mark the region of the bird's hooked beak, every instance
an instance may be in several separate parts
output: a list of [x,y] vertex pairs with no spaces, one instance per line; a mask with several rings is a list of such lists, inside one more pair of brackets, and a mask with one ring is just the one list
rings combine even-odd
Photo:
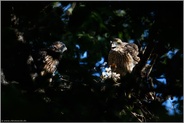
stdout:
[[111,45],[112,50],[113,49],[117,47],[117,42],[110,41]]
[[63,52],[67,51],[67,48],[64,44],[61,52],[63,53]]

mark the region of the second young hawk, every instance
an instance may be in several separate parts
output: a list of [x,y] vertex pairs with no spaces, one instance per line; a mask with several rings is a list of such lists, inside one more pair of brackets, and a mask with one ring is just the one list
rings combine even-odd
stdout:
[[34,51],[31,56],[30,55],[27,61],[27,62],[31,71],[31,76],[32,80],[35,80],[37,78],[45,78],[50,82],[52,82],[52,79],[56,72],[57,72],[57,68],[60,60],[63,54],[63,52],[67,50],[67,48],[64,43],[60,41],[55,41],[57,42],[53,42],[53,44],[45,48],[41,49],[38,51]]

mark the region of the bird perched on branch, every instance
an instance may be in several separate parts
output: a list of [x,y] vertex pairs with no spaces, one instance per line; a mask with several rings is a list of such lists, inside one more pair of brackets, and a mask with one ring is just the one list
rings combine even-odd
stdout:
[[131,73],[134,67],[140,60],[140,59],[137,55],[139,54],[139,50],[137,45],[133,43],[122,42],[121,39],[117,38],[114,38],[111,42],[111,49],[108,56],[108,64],[112,71],[118,73],[123,77],[124,76],[128,73]]
[[50,82],[52,82],[52,79],[55,74],[57,70],[57,67],[61,58],[62,58],[63,52],[67,50],[67,48],[63,42],[57,41],[55,42],[49,46],[45,48],[41,49],[38,51],[33,51],[35,52],[31,54],[33,55],[30,55],[27,61],[27,63],[29,66],[30,71],[32,80],[34,81],[36,78],[40,78],[41,77],[45,78]]

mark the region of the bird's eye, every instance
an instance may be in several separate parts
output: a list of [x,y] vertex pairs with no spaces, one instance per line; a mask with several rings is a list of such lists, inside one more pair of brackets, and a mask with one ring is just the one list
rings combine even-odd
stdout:
[[117,44],[121,44],[122,43],[118,41]]
[[53,49],[56,50],[58,49],[54,46]]

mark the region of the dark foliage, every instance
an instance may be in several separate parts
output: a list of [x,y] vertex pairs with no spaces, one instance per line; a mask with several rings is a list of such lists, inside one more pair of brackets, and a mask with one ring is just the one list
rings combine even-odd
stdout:
[[[183,122],[183,116],[183,41],[183,1],[167,2],[137,2],[110,1],[102,2],[85,2],[81,1],[75,2],[66,1],[62,2],[25,2],[21,1],[17,2],[3,1],[1,4],[1,23],[1,52],[2,63],[1,66],[1,117],[2,121],[8,121],[12,120],[21,121],[40,121],[44,122],[65,121],[109,121],[113,122],[118,121],[125,122],[130,121],[134,122],[163,121]],[[106,78],[102,74],[108,67],[106,63],[110,49],[110,40],[115,37],[119,38],[126,42],[132,41],[138,45],[140,61],[135,67],[132,73],[128,74],[115,82],[112,77]],[[59,61],[57,71],[52,78],[52,85],[45,85],[46,81],[41,75],[39,80],[33,81],[27,61],[30,55],[34,54],[34,51],[39,51],[44,48],[49,46],[56,41],[61,41],[66,45],[67,50]],[[168,115],[168,111],[163,104],[169,100],[175,115]],[[160,82],[160,78],[167,83]]]

